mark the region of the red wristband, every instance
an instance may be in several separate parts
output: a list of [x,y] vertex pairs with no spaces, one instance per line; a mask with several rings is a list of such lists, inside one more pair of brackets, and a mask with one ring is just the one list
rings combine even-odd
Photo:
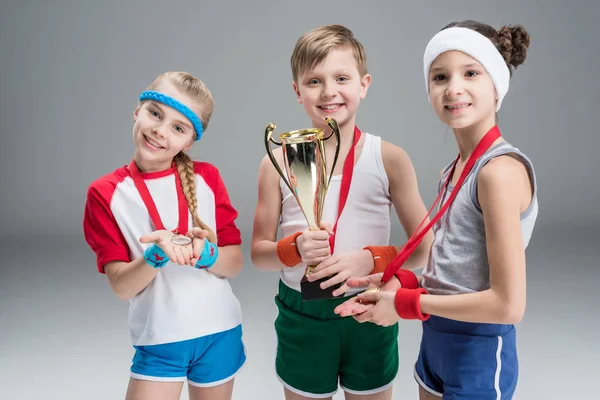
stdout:
[[429,318],[429,314],[422,314],[420,307],[420,296],[423,294],[428,294],[426,290],[422,288],[416,289],[406,289],[402,288],[397,290],[395,297],[395,304],[396,310],[399,316],[404,319],[417,319],[423,321],[427,320]]
[[365,250],[369,250],[372,254],[374,261],[374,266],[372,274],[384,272],[388,264],[394,259],[398,252],[394,246],[368,246],[362,249]]
[[283,238],[277,242],[277,254],[279,259],[282,263],[288,267],[292,267],[297,265],[301,263],[302,261],[301,255],[299,253],[296,244],[296,238],[302,234],[301,232],[298,232],[284,238]]
[[412,271],[400,268],[395,275],[401,283],[401,287],[407,289],[415,289],[419,288],[419,284],[416,275]]

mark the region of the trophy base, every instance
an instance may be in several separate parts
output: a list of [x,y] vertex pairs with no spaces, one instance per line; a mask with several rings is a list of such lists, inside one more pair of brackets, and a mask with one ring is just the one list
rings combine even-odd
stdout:
[[326,289],[322,289],[320,286],[321,283],[331,278],[332,277],[328,277],[312,282],[308,281],[306,275],[305,275],[301,281],[301,293],[303,301],[327,299],[337,298],[340,296],[335,296],[331,293],[338,288],[341,287],[341,282],[335,285]]

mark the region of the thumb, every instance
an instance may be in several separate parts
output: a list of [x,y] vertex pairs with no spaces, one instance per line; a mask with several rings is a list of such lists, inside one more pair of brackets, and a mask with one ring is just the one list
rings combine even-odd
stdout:
[[193,227],[190,232],[192,237],[203,239],[207,237],[208,237],[208,231],[198,227]]
[[140,237],[139,241],[142,243],[155,243],[159,241],[160,239],[160,237],[158,235],[154,234],[150,234]]
[[354,288],[366,287],[369,285],[370,281],[369,281],[368,277],[363,277],[359,278],[349,278],[346,282],[347,286]]
[[321,222],[320,225],[320,229],[327,231],[330,235],[332,235],[334,234],[333,229],[331,224],[327,222]]
[[365,291],[367,292],[360,293],[357,297],[362,301],[372,302],[376,302],[380,300],[381,296],[381,295],[380,291]]
[[372,274],[367,276],[368,279],[370,284],[378,285],[381,283],[383,275],[383,273],[375,273],[377,274]]

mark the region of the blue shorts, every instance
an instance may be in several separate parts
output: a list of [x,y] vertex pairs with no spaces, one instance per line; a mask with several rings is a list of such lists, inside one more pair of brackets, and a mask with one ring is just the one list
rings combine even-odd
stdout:
[[451,320],[432,315],[427,321],[423,322],[423,333],[419,356],[415,368],[415,378],[421,387],[429,393],[446,399],[477,400],[503,400],[512,398],[517,384],[518,372],[518,362],[516,348],[516,333],[513,325],[470,323]]
[[136,350],[131,368],[131,378],[143,380],[175,382],[187,380],[189,384],[201,387],[208,387],[217,386],[231,380],[241,368],[246,359],[244,346],[242,340],[242,326],[239,325],[233,329],[193,339],[171,343],[143,346],[133,346]]

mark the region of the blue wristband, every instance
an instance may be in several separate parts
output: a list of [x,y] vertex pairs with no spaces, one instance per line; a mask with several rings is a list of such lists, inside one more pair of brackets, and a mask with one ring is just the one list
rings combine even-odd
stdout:
[[194,268],[201,269],[208,269],[212,267],[215,263],[218,257],[218,247],[210,241],[205,240],[203,249],[199,259]]
[[144,258],[148,264],[155,268],[161,268],[165,266],[169,261],[169,259],[162,249],[157,244],[153,244],[153,245],[147,248],[144,253]]

